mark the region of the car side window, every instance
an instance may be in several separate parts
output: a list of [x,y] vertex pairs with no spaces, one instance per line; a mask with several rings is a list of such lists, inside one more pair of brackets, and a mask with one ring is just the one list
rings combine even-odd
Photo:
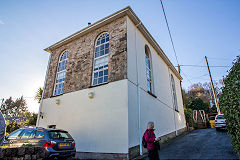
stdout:
[[21,129],[19,130],[18,130],[14,132],[13,132],[6,137],[10,140],[13,140],[19,138],[20,133],[24,130]]
[[35,133],[35,138],[43,138],[44,136],[44,132],[37,130]]
[[34,133],[34,130],[26,129],[21,133],[21,136],[20,134],[21,139],[26,139],[31,138]]

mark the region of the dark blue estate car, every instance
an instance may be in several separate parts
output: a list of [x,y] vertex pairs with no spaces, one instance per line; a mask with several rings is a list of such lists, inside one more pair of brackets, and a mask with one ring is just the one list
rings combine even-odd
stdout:
[[36,146],[43,146],[46,151],[46,158],[57,158],[66,159],[75,156],[76,150],[75,146],[75,142],[71,135],[66,131],[58,129],[50,129],[40,128],[36,127],[38,128],[22,128],[17,130],[6,136],[4,142],[3,141],[3,146],[9,148],[13,148],[20,147],[25,145]]

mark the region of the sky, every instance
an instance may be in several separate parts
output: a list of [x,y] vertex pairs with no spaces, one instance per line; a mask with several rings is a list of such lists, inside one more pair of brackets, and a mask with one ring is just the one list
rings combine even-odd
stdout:
[[[7,98],[11,96],[15,99],[21,96],[25,97],[28,107],[31,112],[38,112],[39,105],[34,98],[35,93],[39,87],[43,87],[49,55],[43,49],[68,36],[86,27],[89,22],[93,23],[127,6],[130,6],[163,50],[173,64],[177,65],[161,6],[160,0],[60,0],[43,0],[39,1],[23,0],[0,0],[0,51],[1,61],[0,65],[1,71],[0,77],[0,99]],[[240,0],[203,0],[199,1],[187,0],[163,0],[164,6],[172,36],[178,60],[180,65],[191,65],[206,66],[204,56],[208,56],[209,66],[228,66],[226,67],[210,67],[212,74],[213,80],[218,80],[227,75],[227,71],[231,68],[233,60],[240,54]],[[188,89],[191,84],[200,82],[202,83],[210,81],[206,67],[198,67],[182,66],[181,69],[183,79],[182,83],[183,89]]]

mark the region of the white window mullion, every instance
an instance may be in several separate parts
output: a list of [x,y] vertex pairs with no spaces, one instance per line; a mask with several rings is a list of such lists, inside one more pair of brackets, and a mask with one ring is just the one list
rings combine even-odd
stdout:
[[109,46],[109,35],[106,33],[104,33],[97,39],[95,47],[94,58],[93,68],[92,83],[93,86],[101,84],[109,82],[108,81],[108,64]]
[[63,94],[64,85],[65,79],[66,69],[68,57],[69,52],[67,51],[65,51],[61,56],[59,60],[58,65],[56,76],[54,90],[53,95],[55,96]]
[[174,109],[177,110],[178,110],[177,97],[175,83],[173,76],[174,75],[171,75],[171,79],[172,87],[173,97]]
[[145,46],[145,54],[146,58],[145,56],[146,68],[147,84],[147,90],[152,93],[153,93],[153,87],[152,76],[151,61],[150,52],[147,46]]

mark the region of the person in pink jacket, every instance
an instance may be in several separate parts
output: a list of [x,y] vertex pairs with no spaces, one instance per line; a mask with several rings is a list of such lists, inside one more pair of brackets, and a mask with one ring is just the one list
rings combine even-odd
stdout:
[[160,138],[156,138],[154,131],[155,130],[154,128],[154,124],[153,122],[149,122],[147,126],[147,128],[144,134],[145,141],[147,142],[147,147],[149,160],[159,160],[158,149],[155,147],[154,142],[159,142],[160,140]]

